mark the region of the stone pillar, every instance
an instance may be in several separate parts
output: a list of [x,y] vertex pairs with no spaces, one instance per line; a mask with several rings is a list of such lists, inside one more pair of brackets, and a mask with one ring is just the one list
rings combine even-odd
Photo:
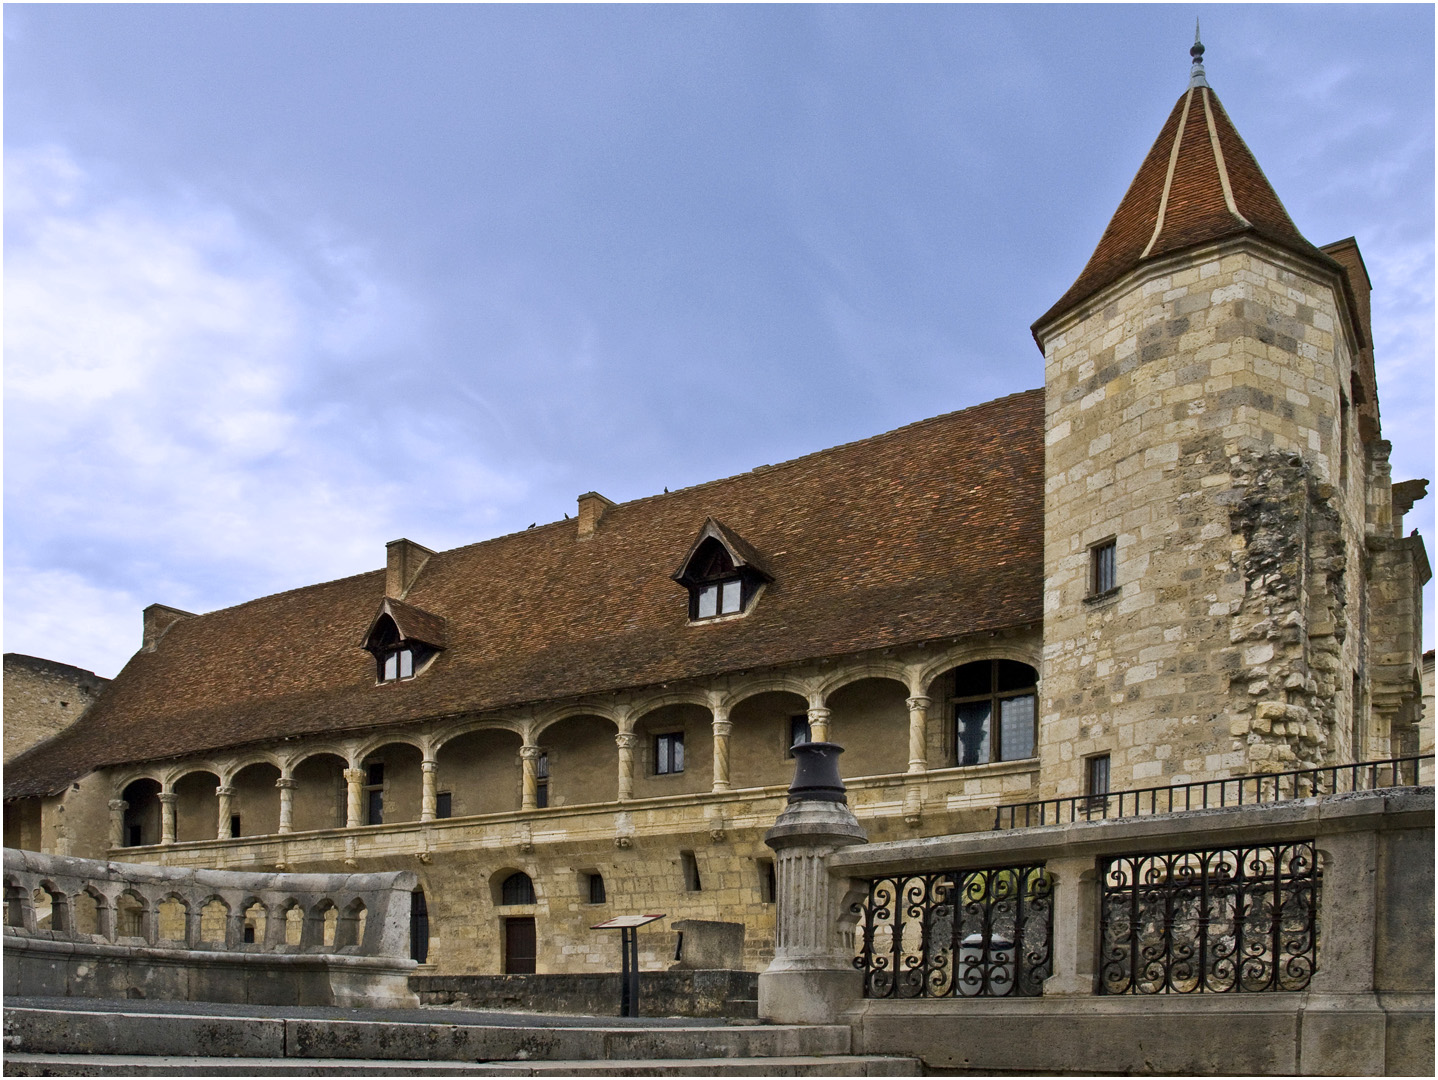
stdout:
[[908,698],[907,703],[909,711],[909,754],[908,773],[923,773],[927,771],[927,711],[931,701],[927,696],[916,695]]
[[161,844],[167,845],[175,843],[176,825],[176,813],[175,808],[178,797],[174,791],[162,791],[158,794],[161,807]]
[[1096,992],[1096,958],[1098,947],[1098,888],[1095,861],[1092,856],[1066,856],[1047,860],[1046,870],[1053,883],[1049,911],[1052,948],[1052,975],[1043,983],[1044,997],[1067,995],[1089,997]]
[[712,727],[713,735],[713,764],[712,791],[717,793],[730,791],[730,771],[729,738],[732,731],[732,723],[728,718],[727,708],[716,708],[713,713]]
[[278,833],[288,833],[292,831],[293,811],[293,793],[297,782],[290,776],[283,775],[274,782],[279,790],[280,803],[279,812]]
[[615,737],[618,753],[617,797],[619,801],[626,801],[633,798],[634,765],[634,751],[640,739],[635,733],[621,731]]
[[845,939],[842,907],[848,884],[831,878],[825,858],[840,847],[868,841],[866,835],[848,807],[837,767],[841,747],[825,742],[812,742],[793,747],[797,767],[788,805],[764,839],[775,852],[776,900],[776,943],[774,960],[759,977],[759,1017],[779,1023],[834,1023],[862,1002],[862,975],[853,967],[850,945]]
[[829,723],[831,712],[827,707],[819,706],[810,706],[808,713],[810,728],[810,740],[815,743],[828,742],[829,738]]
[[436,795],[436,783],[437,761],[427,758],[422,761],[422,785],[420,815],[420,822],[434,821],[436,815],[437,800]]
[[364,783],[367,774],[363,768],[351,768],[345,770],[343,774],[347,784],[347,801],[346,828],[355,828],[363,825]]
[[520,748],[522,771],[521,810],[532,810],[537,808],[538,781],[537,762],[543,752],[541,747],[533,745],[525,745]]
[[111,799],[108,804],[110,812],[110,847],[115,848],[123,847],[124,842],[124,815],[129,806],[128,802],[123,799]]
[[235,791],[231,786],[221,785],[216,788],[218,808],[216,830],[216,838],[222,840],[230,838],[230,819],[232,811],[232,797]]

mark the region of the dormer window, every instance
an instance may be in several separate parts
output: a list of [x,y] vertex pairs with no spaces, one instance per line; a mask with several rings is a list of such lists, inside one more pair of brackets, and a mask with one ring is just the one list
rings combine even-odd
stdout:
[[756,553],[740,537],[712,518],[707,521],[673,579],[689,591],[689,619],[695,622],[740,615],[748,611],[762,588],[772,577],[760,564]]
[[383,602],[361,645],[375,658],[377,682],[382,684],[409,680],[420,674],[444,646],[444,620],[392,598]]

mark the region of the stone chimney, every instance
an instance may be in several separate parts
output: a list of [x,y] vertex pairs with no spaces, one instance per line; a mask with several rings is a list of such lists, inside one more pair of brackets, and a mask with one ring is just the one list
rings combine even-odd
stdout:
[[599,523],[607,509],[615,505],[612,501],[594,491],[591,491],[578,496],[578,539],[585,540],[592,538],[596,531]]
[[193,613],[160,604],[152,604],[143,610],[143,629],[142,652],[154,652],[161,638],[171,626],[182,619],[195,617]]
[[385,594],[387,598],[401,599],[415,581],[423,567],[434,552],[410,540],[401,538],[387,544],[387,558]]

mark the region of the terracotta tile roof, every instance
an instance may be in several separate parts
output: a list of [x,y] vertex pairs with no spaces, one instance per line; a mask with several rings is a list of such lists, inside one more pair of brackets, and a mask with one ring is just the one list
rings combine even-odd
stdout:
[[385,598],[364,631],[356,640],[361,647],[367,646],[376,624],[386,613],[392,618],[402,640],[418,642],[444,649],[446,642],[445,620],[441,617],[394,598]]
[[[6,797],[52,792],[95,767],[208,752],[290,736],[352,732],[439,717],[789,663],[1038,622],[1042,615],[1043,391],[1034,390],[738,476],[608,508],[592,538],[581,542],[571,520],[432,555],[406,595],[407,604],[445,620],[447,649],[415,680],[376,686],[373,659],[355,643],[384,598],[384,570],[307,587],[179,621],[153,651],[137,653],[79,724],[9,764]],[[744,619],[690,627],[685,593],[669,576],[707,518],[721,520],[759,555],[775,580]]]
[[1258,236],[1296,254],[1338,271],[1340,265],[1301,235],[1213,91],[1205,85],[1188,89],[1178,100],[1081,274],[1062,298],[1032,325],[1036,331],[1149,260],[1243,234]]

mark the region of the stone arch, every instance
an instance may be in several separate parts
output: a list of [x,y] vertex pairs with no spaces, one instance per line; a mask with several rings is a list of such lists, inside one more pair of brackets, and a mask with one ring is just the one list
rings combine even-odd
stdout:
[[496,908],[531,907],[539,903],[540,891],[533,876],[526,871],[517,867],[510,866],[499,869],[492,873],[489,880],[492,902]]
[[1030,759],[1039,753],[1039,668],[1017,650],[997,648],[981,650],[988,655],[961,655],[958,662],[934,674],[929,686],[929,761],[961,766]]
[[543,769],[549,774],[539,782],[548,785],[547,796],[540,801],[545,805],[556,806],[614,802],[618,797],[617,763],[618,752],[614,737],[618,730],[618,722],[611,716],[596,712],[567,712],[563,716],[549,721],[533,739],[544,750]]
[[171,891],[163,896],[155,906],[156,940],[161,941],[177,942],[186,945],[190,944],[190,907],[184,897],[177,892]]
[[147,944],[154,944],[153,923],[153,908],[149,900],[135,889],[131,888],[123,891],[116,899],[116,938],[139,938]]
[[830,739],[846,749],[841,765],[843,776],[855,776],[903,773],[908,767],[909,714],[906,702],[909,695],[907,684],[887,673],[862,677],[840,684],[825,699],[830,712]]
[[[707,705],[685,700],[645,712],[635,721],[633,731],[638,738],[634,760],[634,798],[642,798],[699,793],[711,790],[713,775],[713,714]],[[666,746],[665,739],[680,735],[682,743],[682,770],[673,770],[674,749],[671,741]]]
[[36,930],[48,930],[57,935],[69,936],[72,931],[72,922],[69,896],[60,889],[52,879],[40,879],[31,899],[35,910]]
[[347,782],[344,774],[350,765],[346,757],[332,749],[316,749],[293,757],[289,774],[296,784],[292,793],[292,830],[298,832],[345,827],[347,819]]
[[135,847],[159,844],[161,839],[161,802],[159,798],[162,788],[161,782],[150,776],[143,776],[130,781],[123,789],[120,796],[128,805],[124,812],[121,846]]
[[362,806],[361,824],[390,824],[419,820],[421,808],[423,749],[414,739],[389,739],[372,743],[362,756],[360,768],[365,772],[365,797]]
[[431,738],[431,752],[437,756],[441,749],[450,742],[476,732],[496,731],[511,733],[522,740],[525,734],[524,726],[511,720],[494,718],[468,720],[448,726]]
[[596,717],[606,720],[615,725],[616,729],[620,727],[622,716],[621,710],[606,705],[592,704],[571,704],[554,708],[536,716],[529,728],[531,739],[537,742],[542,734],[549,728],[557,724],[579,717]]
[[923,688],[923,693],[936,701],[934,682],[953,669],[973,661],[993,659],[1012,659],[1026,664],[1036,670],[1042,682],[1042,644],[1039,640],[1005,639],[991,639],[984,641],[958,644],[932,658],[918,668],[915,684]]
[[326,896],[316,901],[306,913],[305,934],[302,945],[312,948],[333,948],[338,926],[339,910],[333,899]]
[[230,939],[230,922],[231,910],[229,904],[218,894],[210,894],[199,903],[199,921],[198,944],[214,944],[225,946],[235,944]]
[[691,705],[713,712],[714,699],[712,695],[696,690],[691,691],[674,691],[654,694],[637,700],[628,713],[631,728],[650,714],[672,706]]
[[732,787],[773,786],[790,783],[793,767],[789,750],[794,718],[803,716],[807,724],[808,697],[791,689],[772,689],[744,697],[727,713],[731,723],[730,746],[730,777]]
[[723,705],[732,712],[733,708],[746,699],[758,694],[779,691],[785,691],[797,694],[810,702],[816,695],[816,683],[814,679],[786,673],[769,673],[764,675],[746,677],[738,688],[731,688],[722,698]]
[[275,905],[275,916],[278,923],[275,944],[297,949],[303,944],[305,936],[306,912],[302,903],[295,896],[288,896]]
[[844,666],[820,680],[815,689],[826,701],[830,695],[856,682],[872,679],[889,680],[896,682],[905,688],[906,696],[912,696],[912,687],[924,685],[915,666],[894,662],[875,660]]
[[428,747],[429,740],[422,734],[405,732],[390,732],[371,736],[355,745],[352,754],[354,760],[362,761],[380,750],[393,745],[407,746],[415,750],[422,760]]
[[267,756],[237,769],[232,775],[229,784],[233,791],[231,799],[231,816],[239,818],[238,836],[272,835],[278,832],[280,794],[275,785],[281,774],[279,766]]
[[175,810],[175,838],[177,842],[189,842],[215,839],[219,805],[216,790],[220,783],[218,770],[197,767],[182,772],[178,771],[170,785],[176,795]]
[[353,952],[363,950],[368,929],[367,910],[366,906],[361,898],[355,897],[341,909],[337,919],[334,947],[336,951],[346,949]]
[[452,816],[467,816],[517,811],[521,804],[521,769],[519,751],[523,741],[520,733],[508,726],[475,726],[445,740],[435,752],[436,768],[435,781],[437,793],[449,793]]
[[282,771],[282,762],[279,756],[269,751],[253,751],[228,760],[222,766],[219,771],[222,782],[227,785],[232,785],[239,773],[256,765],[267,764],[273,766],[278,772]]

